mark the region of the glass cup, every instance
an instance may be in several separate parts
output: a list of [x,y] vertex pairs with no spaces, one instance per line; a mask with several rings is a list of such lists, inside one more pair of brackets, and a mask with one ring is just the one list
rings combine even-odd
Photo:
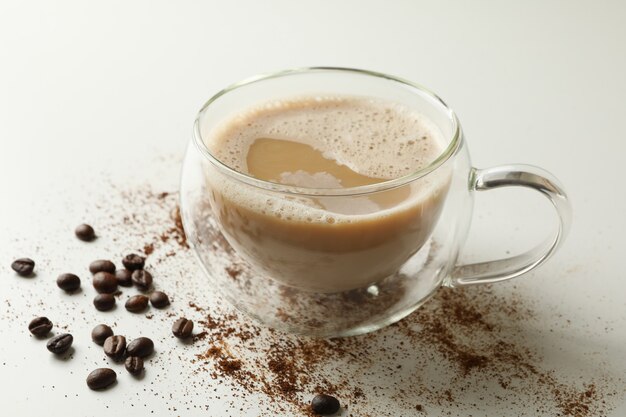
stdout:
[[[348,336],[372,331],[402,319],[423,304],[441,285],[451,287],[498,282],[516,277],[537,267],[553,254],[567,233],[571,216],[570,204],[558,180],[542,169],[527,165],[507,165],[484,169],[473,168],[459,122],[453,111],[436,95],[422,86],[386,74],[347,68],[316,67],[291,70],[251,78],[220,91],[203,106],[195,121],[193,138],[187,150],[181,177],[181,214],[187,238],[211,284],[238,309],[267,325],[280,330],[318,337]],[[374,184],[348,188],[306,188],[264,181],[234,170],[215,157],[206,145],[206,139],[219,130],[221,122],[257,104],[302,96],[320,95],[373,97],[401,104],[424,115],[439,128],[445,140],[445,150],[426,167],[402,177]],[[558,214],[555,233],[527,252],[508,258],[465,265],[456,262],[470,226],[474,193],[507,186],[519,186],[537,190],[549,199]],[[317,207],[323,216],[315,220],[283,216],[281,206]],[[347,219],[368,215],[376,221],[335,222],[337,212]],[[398,201],[405,201],[408,195],[412,203],[401,210],[393,211]]]

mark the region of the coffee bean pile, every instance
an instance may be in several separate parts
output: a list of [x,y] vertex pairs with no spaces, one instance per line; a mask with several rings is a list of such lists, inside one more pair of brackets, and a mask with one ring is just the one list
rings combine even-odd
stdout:
[[[123,362],[127,371],[134,376],[140,375],[144,369],[144,363],[143,358],[150,356],[154,351],[154,344],[152,340],[146,337],[139,337],[127,344],[125,336],[119,335],[114,335],[113,330],[108,326],[104,324],[98,324],[92,331],[92,340],[97,344],[103,346],[103,350],[106,356],[119,363]],[[87,379],[87,385],[93,390],[97,390],[107,388],[115,382],[117,377],[115,371],[109,368],[99,368],[90,373]]]
[[153,291],[153,275],[144,269],[145,263],[145,257],[132,253],[125,256],[122,260],[123,269],[117,269],[115,264],[109,260],[95,260],[89,266],[89,270],[93,274],[92,285],[99,294],[94,299],[94,307],[100,311],[108,311],[115,307],[116,301],[113,296],[122,293],[118,290],[118,286],[125,287],[135,286],[141,293],[149,293],[148,295],[142,294],[131,296],[125,303],[126,310],[133,313],[143,313],[150,304],[155,308],[161,309],[167,307],[170,303],[169,297],[161,291]]
[[[116,295],[120,295],[119,287],[136,287],[142,294],[131,295],[125,302],[125,309],[132,313],[142,313],[150,306],[160,310],[171,304],[168,295],[161,291],[153,290],[153,275],[145,269],[145,258],[132,252],[122,259],[123,268],[119,270],[111,260],[102,259],[93,261],[89,266],[92,276],[92,285],[98,293],[92,302],[98,311],[108,311],[116,307]],[[116,335],[111,327],[105,324],[98,324],[91,330],[91,338],[94,343],[103,347],[104,354],[117,363],[123,363],[126,370],[133,376],[140,376],[144,371],[144,359],[154,353],[154,342],[148,337],[139,337],[127,343],[126,336]],[[114,385],[117,380],[117,374],[112,368],[98,368],[89,373],[86,379],[87,386],[92,390],[104,390]],[[334,415],[340,408],[340,403],[335,397],[325,394],[320,394],[311,399],[310,410],[316,415]],[[51,338],[47,343],[47,349],[54,354],[61,355],[69,352],[74,340],[72,333],[62,333]],[[194,322],[182,316],[173,323],[171,330],[175,338],[186,339],[193,337]],[[28,325],[29,330],[36,338],[44,338],[52,331],[53,323],[46,317],[36,317]],[[63,273],[57,277],[56,283],[59,288],[68,293],[74,293],[80,289],[81,279],[73,273]],[[19,275],[25,277],[34,277],[35,262],[29,258],[21,258],[14,261],[10,267]],[[92,226],[82,224],[75,229],[75,235],[81,240],[86,242],[93,241],[97,237]]]
[[[125,256],[122,260],[123,269],[118,269],[112,261],[104,259],[96,260],[90,263],[89,270],[92,274],[92,285],[98,293],[92,303],[98,311],[109,311],[116,306],[116,295],[122,294],[117,287],[135,287],[144,294],[130,296],[125,303],[126,310],[133,313],[143,313],[151,303],[153,308],[162,309],[171,304],[168,295],[161,291],[153,291],[153,278],[151,273],[145,270],[145,257],[132,253]],[[103,347],[104,353],[116,362],[124,363],[125,369],[134,376],[140,375],[144,370],[144,359],[154,353],[154,342],[148,337],[139,337],[128,343],[123,335],[115,335],[111,327],[105,324],[97,324],[90,333],[93,342]],[[98,368],[88,375],[86,381],[89,388],[93,390],[101,390],[109,387],[117,381],[117,373],[109,368]],[[54,354],[61,355],[69,351],[74,339],[70,333],[62,333],[51,338],[47,343],[46,348]],[[81,279],[73,273],[63,273],[57,277],[56,283],[59,288],[68,293],[74,293],[81,288]],[[36,317],[28,325],[29,331],[38,338],[44,338],[52,331],[53,323],[46,317]],[[33,277],[35,262],[29,258],[18,258],[10,266],[19,275],[25,277]],[[173,331],[178,338],[186,338],[192,335],[193,323],[185,319],[181,319],[174,323]],[[86,242],[93,241],[96,237],[93,227],[87,224],[81,224],[75,230],[76,238]]]

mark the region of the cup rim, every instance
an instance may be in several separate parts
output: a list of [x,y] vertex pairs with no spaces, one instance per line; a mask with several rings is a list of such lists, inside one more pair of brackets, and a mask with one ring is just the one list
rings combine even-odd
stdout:
[[[274,72],[259,74],[229,85],[211,97],[202,107],[199,111],[194,122],[193,137],[194,144],[200,153],[205,157],[218,169],[228,176],[236,180],[264,190],[300,196],[343,196],[356,196],[391,190],[400,187],[425,176],[434,171],[446,162],[459,148],[461,141],[461,131],[458,119],[453,110],[437,95],[429,89],[421,85],[402,78],[374,71],[345,67],[300,67]],[[204,142],[200,128],[200,119],[210,105],[222,96],[232,91],[251,84],[271,79],[310,72],[337,72],[352,73],[380,78],[395,82],[425,94],[443,106],[452,122],[454,131],[451,141],[438,157],[427,166],[400,177],[373,184],[342,188],[319,188],[305,187],[281,184],[256,178],[250,175],[238,171],[230,167],[213,155]]]

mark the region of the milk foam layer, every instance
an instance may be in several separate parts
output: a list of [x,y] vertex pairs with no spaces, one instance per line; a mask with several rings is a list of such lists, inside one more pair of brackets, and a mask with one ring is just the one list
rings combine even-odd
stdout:
[[426,167],[441,154],[444,146],[441,132],[429,119],[405,106],[392,102],[372,98],[350,97],[305,97],[296,99],[267,102],[238,114],[221,125],[209,139],[207,144],[216,157],[235,170],[247,173],[246,156],[248,148],[257,138],[271,138],[295,141],[307,144],[323,152],[325,156],[347,166],[353,170],[366,176],[390,179],[397,178]]
[[[442,133],[431,121],[419,113],[397,103],[367,97],[315,96],[268,102],[247,109],[225,120],[211,131],[206,140],[207,146],[218,159],[239,172],[248,173],[246,156],[251,145],[260,137],[294,141],[309,145],[323,153],[326,158],[332,159],[363,175],[385,179],[397,178],[425,168],[441,154],[445,146]],[[214,185],[222,195],[237,204],[252,210],[281,219],[306,222],[351,223],[367,217],[389,215],[391,211],[400,210],[419,204],[445,190],[448,179],[447,172],[434,172],[405,188],[410,190],[408,197],[392,208],[382,207],[368,196],[348,198],[290,198],[264,193],[231,181],[217,181]],[[335,183],[328,188],[337,188]]]

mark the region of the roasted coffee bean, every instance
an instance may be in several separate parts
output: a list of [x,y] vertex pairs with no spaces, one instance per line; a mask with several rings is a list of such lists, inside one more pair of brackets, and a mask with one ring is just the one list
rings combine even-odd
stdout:
[[125,368],[130,374],[135,375],[139,375],[143,371],[144,367],[144,362],[142,358],[137,356],[128,356],[125,361]]
[[186,338],[191,336],[193,329],[193,322],[185,318],[180,318],[173,324],[172,329],[173,334],[178,338]]
[[329,415],[334,414],[338,411],[340,407],[340,403],[337,398],[329,395],[323,394],[319,394],[314,397],[311,403],[311,408],[313,412],[319,415]]
[[141,312],[141,311],[145,310],[148,305],[149,300],[147,296],[143,295],[134,295],[127,300],[125,304],[125,308],[129,311],[135,313]]
[[126,352],[126,340],[124,336],[115,335],[107,338],[104,343],[103,347],[104,349],[104,353],[111,358],[116,361],[120,361],[124,359]]
[[35,266],[35,262],[29,258],[19,258],[12,262],[11,267],[18,275],[25,277],[30,276],[33,272]]
[[107,260],[97,260],[92,262],[89,266],[89,269],[92,274],[94,274],[99,272],[103,272],[114,273],[116,268],[115,266],[111,261]]
[[30,322],[28,327],[30,332],[34,335],[40,337],[46,336],[49,333],[53,326],[52,322],[48,318],[44,317],[37,317]]
[[125,268],[132,271],[142,269],[144,268],[145,258],[140,256],[136,254],[128,254],[123,258],[122,262]]
[[132,286],[132,272],[127,269],[120,269],[115,271],[115,277],[119,286],[129,287]]
[[88,387],[93,390],[98,390],[103,389],[113,384],[116,380],[117,375],[116,375],[115,371],[109,368],[98,368],[89,374],[86,380]]
[[69,349],[72,344],[73,340],[73,335],[65,333],[67,334],[62,334],[54,337],[48,341],[47,345],[47,349],[51,352],[55,354],[61,354],[65,352]]
[[91,336],[93,341],[97,344],[101,346],[103,345],[106,339],[114,334],[111,328],[104,324],[99,324],[92,329]]
[[77,226],[75,230],[75,233],[76,237],[83,241],[91,241],[95,239],[95,232],[92,226],[91,226],[87,224],[82,224],[78,226]]
[[164,308],[170,304],[170,301],[168,296],[164,292],[158,291],[154,291],[150,296],[150,302],[152,306],[159,309]]
[[146,337],[140,337],[130,342],[127,347],[127,354],[130,356],[135,356],[143,358],[150,355],[154,350],[154,344],[152,340]]
[[116,302],[115,297],[111,294],[99,294],[94,298],[93,303],[96,309],[100,311],[108,311],[114,308]]
[[98,272],[93,276],[92,283],[94,288],[100,293],[104,293],[111,294],[117,292],[117,281],[115,277],[112,273],[104,272]]
[[151,287],[153,280],[152,275],[148,272],[144,270],[135,270],[132,274],[132,281],[139,289],[143,291],[147,291]]
[[80,278],[74,274],[68,273],[63,273],[57,277],[56,283],[58,287],[67,292],[72,292],[76,290],[80,287],[81,283]]

